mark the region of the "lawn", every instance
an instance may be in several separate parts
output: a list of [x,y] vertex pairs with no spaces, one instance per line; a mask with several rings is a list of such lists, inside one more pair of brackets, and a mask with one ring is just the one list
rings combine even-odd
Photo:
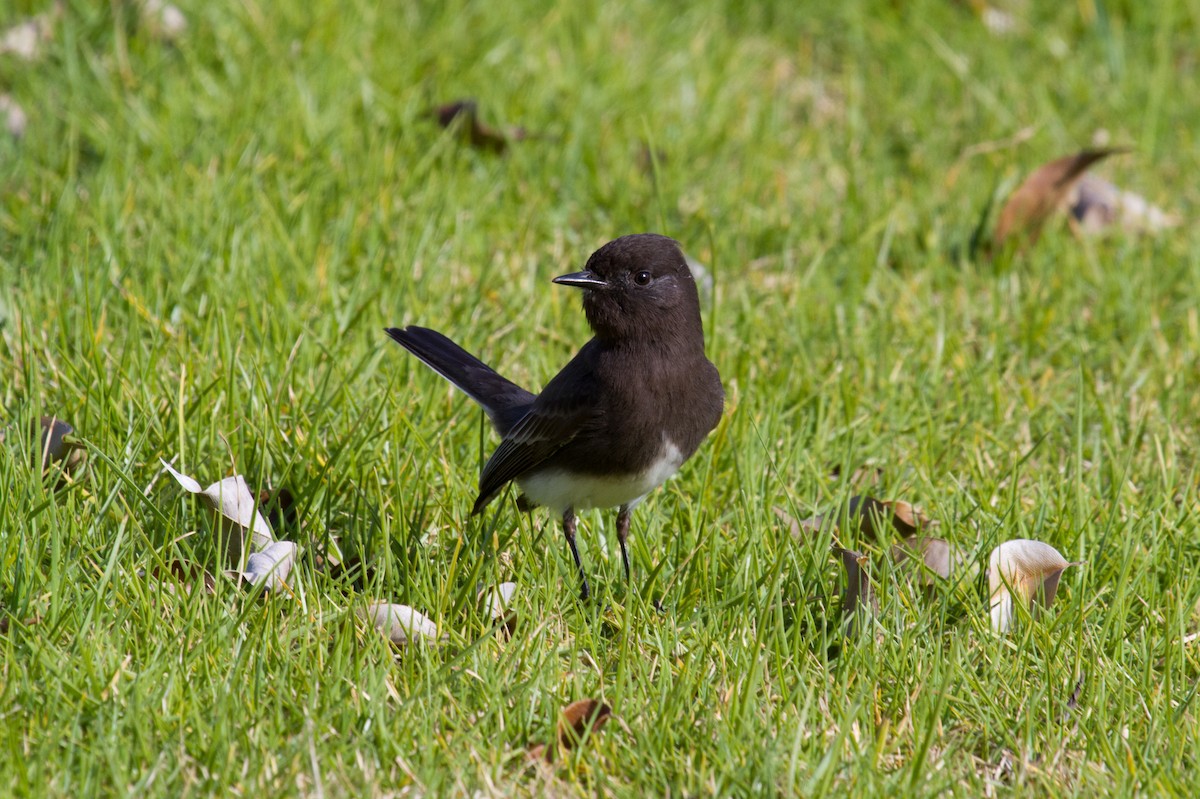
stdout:
[[[131,0],[17,0],[0,8],[0,32],[40,14],[30,54],[0,43],[0,302],[0,782],[18,796],[303,796],[1194,795],[1199,787],[1200,566],[1196,449],[1200,442],[1200,243],[1192,225],[1200,166],[1200,4],[1075,2],[609,3],[176,0],[185,28]],[[642,230],[673,235],[712,279],[703,301],[708,352],[725,381],[725,417],[681,473],[636,510],[627,585],[609,511],[581,514],[580,546],[595,596],[583,604],[557,518],[520,512],[510,491],[480,516],[469,516],[481,464],[498,442],[478,407],[385,337],[384,326],[418,324],[439,329],[525,387],[541,387],[590,336],[575,291],[550,283],[608,240]],[[987,252],[984,242],[1006,196],[1038,165],[1092,146],[1128,147],[1091,171],[1179,216],[1179,227],[1082,236],[1055,216],[1035,244]],[[228,579],[218,527],[159,459],[206,484],[241,473],[298,557],[283,589],[267,591]],[[993,632],[985,570],[993,547],[1019,537],[1047,542],[1069,559],[1053,606]],[[844,510],[856,494],[916,504],[968,563],[925,587],[891,560],[892,529],[869,535]],[[65,480],[30,466],[42,414],[70,422],[88,461]],[[430,618],[438,637],[396,646],[360,616],[374,602],[404,603]],[[843,619],[844,571],[832,544],[861,551],[879,611]],[[570,750],[556,739],[563,708],[583,698],[607,703],[613,715]],[[469,97],[493,137],[473,143],[462,118],[443,130],[433,109]],[[477,596],[513,581],[513,624],[495,625]],[[820,514],[812,532],[789,527]]]

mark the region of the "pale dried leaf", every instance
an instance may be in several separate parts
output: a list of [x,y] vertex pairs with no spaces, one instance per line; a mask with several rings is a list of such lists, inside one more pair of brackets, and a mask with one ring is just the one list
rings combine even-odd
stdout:
[[18,139],[22,137],[27,127],[27,116],[21,105],[9,94],[0,94],[0,116],[3,116],[5,128],[11,136]]
[[267,590],[274,591],[284,587],[285,581],[293,566],[297,551],[297,544],[289,541],[275,541],[261,551],[250,554],[243,576],[244,581],[250,586],[264,583]]
[[201,501],[213,512],[217,520],[219,533],[226,543],[226,556],[229,563],[240,569],[244,559],[246,534],[251,533],[251,551],[256,552],[262,550],[274,542],[274,535],[269,524],[258,511],[255,496],[242,475],[234,475],[204,488],[194,479],[175,470],[164,460],[160,459],[164,467],[185,490],[200,497]]
[[61,4],[56,4],[52,11],[36,15],[15,25],[0,33],[0,55],[10,54],[25,61],[36,60],[41,54],[43,45],[52,38],[54,24],[62,9]]
[[[515,582],[503,582],[486,595],[485,611],[492,620],[501,624],[511,632],[516,620],[516,612],[512,608],[512,601],[517,587]],[[483,598],[482,591],[479,598]]]
[[188,25],[186,17],[179,8],[162,0],[143,0],[141,7],[143,24],[151,36],[166,41],[174,41],[185,33]]
[[1030,174],[1008,199],[1000,214],[993,236],[993,244],[998,247],[1013,235],[1025,235],[1031,245],[1036,241],[1046,220],[1056,212],[1076,183],[1088,168],[1097,161],[1125,150],[1107,149],[1087,150],[1047,163]]
[[918,564],[923,564],[922,583],[931,584],[933,574],[946,580],[964,564],[965,558],[963,554],[955,550],[949,542],[941,538],[913,535],[906,538],[903,542],[893,545],[891,552],[898,569],[910,569]]
[[802,520],[797,520],[781,507],[775,506],[773,510],[775,514],[782,522],[788,526],[791,535],[797,539],[804,539],[812,535],[819,533],[827,518],[822,515],[815,515]]
[[990,555],[988,572],[992,626],[996,632],[1005,632],[1010,628],[1017,604],[1030,609],[1034,602],[1048,609],[1053,602],[1062,572],[1069,566],[1082,564],[1082,562],[1069,562],[1052,546],[1043,542],[1027,539],[1016,539],[999,544]]
[[435,642],[439,640],[437,626],[425,616],[407,605],[386,603],[374,603],[357,611],[359,616],[369,622],[394,644],[405,645],[412,641],[426,640]]
[[1103,179],[1092,175],[1083,175],[1064,201],[1079,233],[1091,235],[1102,233],[1114,227],[1133,233],[1154,233],[1177,226],[1182,222],[1179,216],[1157,207],[1138,194],[1123,190]]

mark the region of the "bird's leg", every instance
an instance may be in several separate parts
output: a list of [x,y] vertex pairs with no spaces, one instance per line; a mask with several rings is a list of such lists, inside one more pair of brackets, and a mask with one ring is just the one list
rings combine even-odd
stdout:
[[631,510],[628,504],[620,506],[617,517],[617,535],[620,547],[625,573],[627,583],[630,582],[631,574],[630,563],[627,551],[627,539],[631,522]]
[[580,597],[581,601],[586,601],[590,595],[590,590],[586,575],[584,571],[576,543],[576,520],[573,509],[568,509],[563,515],[563,524],[564,532],[580,576],[581,584],[581,592]]

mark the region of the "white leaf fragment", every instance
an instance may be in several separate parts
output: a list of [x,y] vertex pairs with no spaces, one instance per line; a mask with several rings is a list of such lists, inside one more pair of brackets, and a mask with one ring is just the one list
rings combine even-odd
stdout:
[[261,551],[249,555],[243,577],[248,584],[255,585],[265,581],[266,589],[272,591],[285,587],[285,581],[293,566],[297,552],[297,545],[290,541],[275,541]]
[[41,55],[42,46],[52,38],[54,24],[62,9],[61,5],[56,4],[55,8],[51,11],[34,16],[0,32],[0,55],[10,54],[25,61],[33,61]]
[[27,117],[24,110],[10,94],[0,94],[0,116],[4,121],[4,127],[12,137],[18,139],[22,137],[27,127]]
[[186,32],[188,24],[186,17],[179,8],[162,0],[143,0],[141,7],[143,21],[147,26],[151,35],[166,41],[173,41]]
[[407,605],[386,603],[373,603],[356,611],[359,616],[369,622],[393,643],[399,645],[404,645],[414,640],[438,641],[439,637],[437,627],[430,619]]
[[493,589],[487,595],[485,609],[491,619],[511,627],[516,619],[516,612],[511,608],[513,597],[517,587],[515,582],[504,582]]
[[1027,539],[1015,539],[1001,544],[992,551],[989,561],[990,612],[993,629],[998,632],[1005,632],[1010,628],[1017,603],[1028,608],[1035,602],[1045,608],[1049,608],[1053,602],[1062,572],[1069,566],[1083,564],[1068,561],[1052,546],[1043,542]]
[[240,569],[244,559],[246,534],[251,532],[251,551],[256,552],[263,550],[274,542],[273,532],[268,522],[257,510],[255,497],[243,476],[239,474],[222,480],[204,488],[194,479],[175,470],[164,460],[160,460],[164,467],[186,491],[198,495],[214,514],[217,521],[220,535],[226,540],[228,562]]
[[1084,175],[1066,198],[1066,205],[1078,230],[1085,234],[1099,234],[1115,225],[1131,233],[1154,233],[1177,226],[1181,223],[1180,217],[1154,205],[1138,194],[1125,190],[1097,176]]

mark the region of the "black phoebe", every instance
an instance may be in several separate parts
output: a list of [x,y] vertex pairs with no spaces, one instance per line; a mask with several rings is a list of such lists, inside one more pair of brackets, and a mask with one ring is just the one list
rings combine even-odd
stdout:
[[706,358],[697,286],[676,241],[657,234],[639,234],[617,238],[592,254],[584,270],[555,278],[553,282],[583,289],[583,309],[595,335],[537,396],[516,385],[439,333],[425,328],[386,329],[391,337],[481,405],[503,439],[482,470],[479,491],[472,513],[477,515],[504,486],[515,479],[528,501],[562,514],[564,532],[582,581],[581,599],[591,593],[575,542],[575,510],[618,506],[617,533],[627,580],[631,574],[626,545],[632,508],[675,473],[720,420],[724,394],[717,369]]

